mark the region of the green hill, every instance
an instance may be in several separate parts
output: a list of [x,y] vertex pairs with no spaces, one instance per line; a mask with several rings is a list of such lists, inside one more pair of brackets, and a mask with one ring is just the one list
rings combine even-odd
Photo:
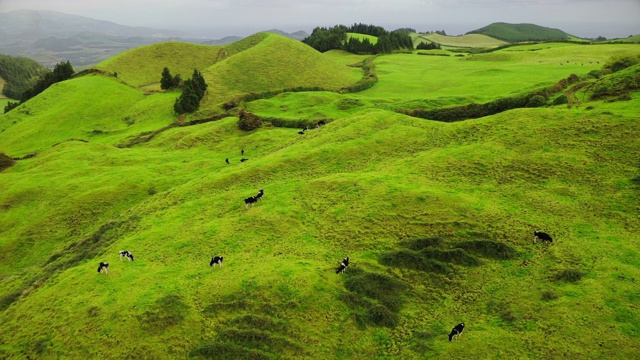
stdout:
[[[0,118],[0,152],[20,159],[0,173],[0,358],[181,358],[214,359],[355,358],[634,358],[640,351],[640,256],[638,211],[640,141],[638,65],[612,74],[587,75],[612,56],[638,55],[636,45],[584,46],[565,44],[526,45],[463,58],[398,54],[376,57],[377,85],[354,95],[331,92],[286,93],[268,100],[274,110],[289,111],[292,118],[307,119],[331,107],[332,122],[304,133],[267,124],[251,132],[239,131],[237,117],[166,127],[175,120],[171,108],[177,92],[147,93],[111,76],[89,74],[59,83]],[[340,86],[346,77],[360,75],[345,65],[367,57],[337,52],[318,54],[268,33],[238,46],[244,49],[204,69],[208,83],[219,87],[206,96],[224,98],[232,94],[299,85]],[[573,75],[579,80],[565,92],[577,102],[516,109],[473,120],[448,123],[423,120],[393,112],[397,108],[411,105],[436,108],[517,95]],[[447,333],[460,321],[468,325],[462,338],[449,343]],[[533,230],[544,230],[555,238],[551,244],[533,244]],[[243,200],[264,188],[264,199],[247,209]],[[156,136],[134,146],[119,146],[142,133]],[[336,274],[337,265],[347,254],[352,261],[344,274]],[[328,81],[320,84],[303,66],[318,70]],[[131,250],[136,261],[119,261],[119,250]],[[96,273],[99,261],[110,262],[109,275]],[[224,256],[223,267],[209,267],[212,255]]]
[[494,23],[479,29],[468,32],[467,34],[480,34],[511,43],[527,41],[549,41],[570,40],[576,38],[558,29],[554,29],[531,24],[513,24],[498,22],[500,23]]
[[368,39],[371,44],[375,45],[378,41],[378,37],[370,35],[357,33],[347,33],[347,40],[353,37],[361,41],[365,40],[363,39]]
[[468,48],[484,48],[501,46],[506,44],[506,42],[481,34],[468,34],[460,36],[447,36],[434,33],[428,34],[418,34],[414,38],[414,44],[417,45],[422,41],[433,42],[444,46]]

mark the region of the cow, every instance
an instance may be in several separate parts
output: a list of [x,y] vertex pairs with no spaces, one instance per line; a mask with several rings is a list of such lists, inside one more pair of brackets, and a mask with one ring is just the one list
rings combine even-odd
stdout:
[[239,161],[244,162],[250,160],[247,158],[243,158]]
[[244,155],[244,151],[245,153],[244,149],[241,149],[241,155]]
[[461,336],[462,332],[463,333],[465,326],[465,324],[464,323],[460,323],[454,327],[449,335],[449,341],[451,341],[456,337]]
[[262,189],[260,189],[257,195],[254,196],[255,199],[256,197],[256,202],[261,200],[264,194],[264,190]]
[[305,134],[304,129],[303,131],[299,131],[298,134],[300,135],[304,135]]
[[128,261],[133,261],[135,260],[134,257],[131,252],[130,252],[126,250],[123,250],[119,252],[121,262],[123,257],[126,257],[130,260]]
[[226,164],[230,164],[229,160],[227,157],[225,160]]
[[107,262],[101,262],[100,261],[99,266],[97,270],[99,274],[100,273],[102,272],[106,275],[108,275],[108,271],[109,265]]
[[252,197],[246,198],[244,200],[245,204],[245,208],[248,209],[248,205],[250,204],[254,205],[258,200],[255,196],[250,196]]
[[222,267],[223,259],[223,257],[219,256],[213,256],[210,262],[210,266],[214,266],[214,268],[216,264],[219,264],[221,268]]
[[536,243],[538,239],[543,243],[547,241],[550,243],[554,240],[552,238],[549,234],[542,232],[538,231],[534,231],[534,243]]
[[343,259],[336,271],[336,274],[343,273],[344,273],[349,264],[349,258],[348,256]]
[[327,123],[323,120],[321,120],[317,122],[316,127],[324,126]]

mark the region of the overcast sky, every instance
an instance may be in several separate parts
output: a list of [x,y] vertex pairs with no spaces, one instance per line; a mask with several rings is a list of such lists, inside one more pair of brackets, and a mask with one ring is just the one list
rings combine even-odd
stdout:
[[246,36],[255,32],[275,28],[290,32],[301,30],[309,32],[316,26],[350,25],[354,23],[363,23],[379,25],[391,30],[400,27],[411,27],[421,32],[445,29],[448,35],[459,35],[494,22],[530,23],[559,29],[580,37],[596,37],[601,35],[610,38],[640,34],[640,0],[317,0],[313,1],[297,0],[0,0],[0,12],[22,9],[53,10],[109,21],[124,25],[187,30],[198,36],[221,37],[228,35]]

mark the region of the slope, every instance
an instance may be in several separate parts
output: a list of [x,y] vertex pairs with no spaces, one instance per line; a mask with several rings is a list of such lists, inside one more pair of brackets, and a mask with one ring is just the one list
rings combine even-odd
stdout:
[[212,66],[203,72],[209,88],[205,97],[203,107],[213,107],[238,95],[300,87],[312,88],[317,87],[330,90],[337,89],[357,82],[362,76],[362,70],[340,65],[329,56],[324,56],[312,48],[300,42],[275,34],[265,34],[265,38],[257,45]]
[[444,46],[468,48],[487,48],[501,46],[507,44],[504,41],[481,34],[467,34],[460,36],[447,36],[434,33],[428,34],[416,34],[414,41],[414,45],[418,45],[422,41],[437,43]]
[[[26,161],[2,174],[3,187],[33,172],[50,173],[49,166],[68,170],[79,157],[81,166],[71,177],[79,179],[60,189],[63,196],[70,192],[86,195],[84,214],[91,214],[100,208],[111,209],[78,232],[68,234],[67,247],[57,246],[47,262],[42,255],[31,264],[15,261],[30,251],[21,245],[2,261],[17,266],[3,269],[2,293],[19,294],[2,313],[0,353],[4,356],[136,357],[195,356],[224,358],[321,357],[338,358],[388,356],[407,358],[465,356],[496,354],[511,357],[546,357],[558,352],[577,357],[623,357],[639,351],[637,291],[630,279],[638,278],[638,246],[632,241],[639,228],[634,216],[636,190],[630,179],[637,175],[640,144],[635,136],[640,126],[631,116],[575,112],[559,109],[526,109],[470,122],[447,124],[427,122],[379,110],[367,111],[336,121],[301,138],[291,129],[264,129],[249,134],[236,131],[234,119],[167,131],[143,148],[110,150],[107,160],[95,144],[69,143],[47,151],[47,156]],[[18,192],[11,190],[0,202],[7,205],[5,223],[20,224],[33,243],[47,238],[48,228],[19,220],[38,203],[40,180]],[[413,252],[443,257],[441,271],[417,269],[400,257]],[[109,177],[120,177],[121,195],[91,181],[109,163]],[[468,324],[466,341],[450,345],[445,340],[449,325],[462,321]],[[486,249],[461,248],[483,243],[515,249],[519,254],[499,261]],[[532,228],[552,229],[556,242],[543,248],[531,245]],[[335,264],[347,253],[354,261],[344,278],[334,274]],[[247,210],[241,200],[264,187],[264,200]],[[138,259],[132,263],[119,263],[116,251],[130,249]],[[111,261],[109,276],[96,276],[96,262]],[[439,237],[441,243],[421,248],[411,239]],[[206,268],[213,254],[226,256],[223,268]],[[158,175],[141,183],[138,172],[153,167]],[[89,189],[108,192],[113,200],[88,201],[100,197]],[[238,148],[244,148],[251,161],[239,164]],[[160,192],[146,195],[144,189],[153,183]],[[130,192],[136,193],[139,201],[126,203]],[[376,287],[395,290],[392,298]],[[71,216],[72,205],[58,210]],[[110,208],[105,205],[114,200],[121,206]],[[602,346],[592,347],[595,334]],[[232,158],[232,165],[223,164],[223,157]],[[625,347],[614,345],[622,337]],[[28,325],[19,319],[29,315]]]
[[527,41],[548,41],[569,40],[576,37],[572,36],[559,29],[554,29],[532,24],[513,24],[498,22],[469,32],[466,34],[481,34],[511,43]]
[[19,157],[44,150],[54,145],[69,139],[79,139],[114,144],[132,134],[156,129],[174,121],[173,104],[178,93],[160,93],[145,97],[143,92],[123,84],[113,77],[90,75],[55,84],[36,97],[23,104],[0,118],[0,148],[12,157]]

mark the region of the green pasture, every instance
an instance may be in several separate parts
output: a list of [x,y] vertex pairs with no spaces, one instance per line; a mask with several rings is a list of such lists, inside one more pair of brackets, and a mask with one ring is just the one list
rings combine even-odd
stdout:
[[421,42],[432,42],[454,48],[489,48],[501,46],[508,43],[482,34],[468,34],[460,36],[448,36],[435,33],[430,33],[428,34],[416,34],[413,36],[414,40],[414,46],[417,46]]
[[[637,242],[640,140],[639,93],[632,90],[627,98],[591,101],[592,87],[576,91],[577,104],[518,109],[474,120],[446,123],[416,119],[392,111],[415,106],[434,108],[486,101],[550,85],[574,73],[582,77],[616,54],[638,54],[637,47],[627,45],[577,46],[539,43],[461,58],[399,54],[376,57],[375,70],[379,81],[369,90],[348,95],[328,91],[289,93],[240,105],[260,116],[333,121],[299,136],[298,130],[268,126],[249,132],[238,130],[236,116],[189,126],[165,128],[177,119],[171,108],[179,92],[146,92],[110,76],[88,75],[59,83],[0,118],[0,152],[16,157],[37,153],[0,172],[0,358],[168,358],[265,359],[298,358],[356,359],[495,358],[518,359],[561,358],[634,358],[640,351],[640,246]],[[275,34],[265,34],[225,47],[228,56],[203,70],[209,86],[202,113],[215,112],[219,103],[241,94],[300,86],[319,86],[333,90],[360,80],[362,69],[348,66],[366,58],[341,52],[320,54]],[[597,84],[610,87],[636,79],[634,68],[602,77]],[[543,230],[555,237],[552,244],[533,244],[533,230]],[[462,338],[449,343],[447,333],[460,321],[467,325]],[[242,200],[264,189],[264,199],[247,209]],[[337,275],[334,270],[346,254],[352,261],[345,274]],[[118,250],[131,250],[137,261],[119,261]],[[110,262],[109,275],[96,273],[99,261]],[[212,255],[224,256],[223,267],[209,267]],[[141,62],[129,76],[149,71]],[[157,134],[146,143],[133,141],[151,133]]]
[[365,40],[363,39],[368,39],[370,43],[374,45],[377,44],[378,38],[377,36],[367,35],[368,34],[352,33],[347,33],[347,41],[351,38],[355,38],[361,41]]

